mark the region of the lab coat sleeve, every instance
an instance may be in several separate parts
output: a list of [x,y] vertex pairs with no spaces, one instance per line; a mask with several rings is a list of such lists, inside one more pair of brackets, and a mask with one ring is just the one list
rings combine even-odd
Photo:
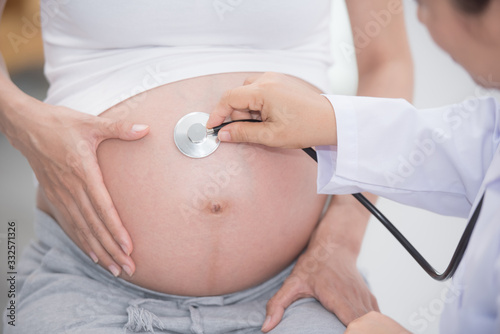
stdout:
[[462,103],[441,108],[418,110],[404,99],[393,99],[326,95],[333,107],[336,114],[338,146],[318,146],[318,193],[345,194],[367,191],[403,203],[444,214],[464,217],[468,215],[486,172],[500,141],[499,135],[500,117],[499,106],[494,98],[487,98],[468,100]]

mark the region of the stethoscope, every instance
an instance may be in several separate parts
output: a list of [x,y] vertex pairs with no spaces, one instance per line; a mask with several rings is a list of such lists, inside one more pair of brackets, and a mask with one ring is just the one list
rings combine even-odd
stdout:
[[[206,129],[206,124],[210,115],[202,112],[194,112],[184,116],[179,120],[174,129],[174,141],[179,150],[185,155],[192,158],[203,158],[213,153],[218,147],[220,143],[217,137],[219,130],[225,126],[234,122],[260,122],[260,120],[249,119],[243,120],[238,120],[224,123],[212,129]],[[442,274],[438,273],[401,233],[369,200],[360,193],[351,194],[372,214],[380,221],[418,263],[433,279],[440,281],[446,280],[453,276],[459,265],[462,259],[468,244],[480,212],[484,196],[480,201],[477,206],[467,225],[448,266]],[[317,162],[317,156],[316,151],[311,148],[302,149],[313,159]]]

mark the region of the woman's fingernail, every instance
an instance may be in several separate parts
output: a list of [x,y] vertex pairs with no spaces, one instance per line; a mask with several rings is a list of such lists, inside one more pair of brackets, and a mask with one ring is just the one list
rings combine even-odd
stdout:
[[90,256],[94,263],[98,263],[98,259],[95,253],[94,252],[90,252],[89,255]]
[[229,132],[227,131],[221,131],[218,133],[218,137],[220,141],[231,141],[231,137]]
[[132,277],[133,273],[131,269],[128,265],[123,265],[122,267],[125,272],[126,272],[129,277]]
[[108,268],[112,274],[116,277],[120,275],[120,269],[115,265],[113,264],[108,267]]
[[130,255],[130,250],[129,252],[128,247],[123,244],[120,244],[121,247],[124,253],[128,256]]
[[271,321],[272,316],[271,318],[271,316],[267,316],[262,326],[261,330],[263,331],[267,330],[267,328],[269,325]]
[[148,125],[140,124],[134,124],[132,127],[132,131],[135,132],[140,132],[148,128],[149,127]]

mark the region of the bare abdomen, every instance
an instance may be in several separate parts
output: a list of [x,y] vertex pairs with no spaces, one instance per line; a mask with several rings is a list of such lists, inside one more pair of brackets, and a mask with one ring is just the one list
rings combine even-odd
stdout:
[[235,73],[201,77],[165,85],[143,93],[131,100],[123,102],[100,115],[107,118],[124,119],[150,125],[150,134],[143,139],[133,142],[109,140],[102,143],[97,153],[106,184],[123,222],[131,235],[134,246],[132,257],[136,264],[136,272],[130,281],[141,286],[166,293],[197,296],[224,294],[247,288],[270,278],[292,262],[305,246],[323,208],[325,198],[316,194],[316,164],[301,150],[278,150],[255,145],[222,143],[215,153],[203,159],[191,159],[181,154],[174,145],[173,130],[176,123],[183,115],[195,111],[210,112],[224,91],[242,84],[247,74]]

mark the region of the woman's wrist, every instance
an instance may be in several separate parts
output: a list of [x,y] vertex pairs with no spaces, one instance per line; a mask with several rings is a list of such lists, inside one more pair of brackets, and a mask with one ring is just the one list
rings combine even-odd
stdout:
[[[32,115],[34,109],[35,111],[37,103],[43,103],[26,94],[19,89],[12,83],[9,85],[4,85],[0,92],[0,132],[2,132],[12,144],[15,138],[20,135],[21,126],[24,132],[26,132],[29,120],[33,118]],[[7,80],[4,77],[3,80]]]
[[330,247],[347,253],[351,253],[356,259],[360,252],[361,246],[370,215],[355,198],[349,195],[336,195],[332,197],[331,202],[324,216],[315,230],[312,238],[324,239],[320,242],[327,243]]
[[[362,238],[360,238],[358,230],[350,230],[348,226],[349,225],[339,218],[335,218],[330,215],[325,215],[316,228],[311,236],[308,247],[310,250],[317,249],[317,253],[321,250],[323,253],[327,252],[329,256],[336,256],[336,254],[343,254],[346,259],[352,259],[355,263],[360,251]],[[338,232],[342,229],[342,233]]]

